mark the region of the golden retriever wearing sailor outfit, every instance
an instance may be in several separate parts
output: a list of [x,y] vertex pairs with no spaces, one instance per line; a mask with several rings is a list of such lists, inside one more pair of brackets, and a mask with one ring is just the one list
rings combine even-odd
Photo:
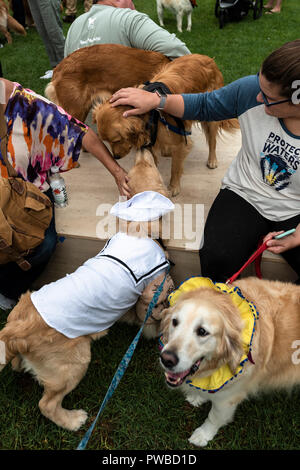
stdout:
[[[74,389],[86,373],[91,357],[90,345],[92,340],[98,339],[107,333],[106,325],[110,326],[123,315],[130,303],[132,308],[146,289],[151,292],[151,283],[155,285],[161,282],[169,263],[162,247],[149,237],[134,238],[127,235],[126,231],[115,234],[97,256],[88,260],[73,273],[32,293],[28,292],[21,297],[18,303],[9,315],[5,326],[0,332],[0,352],[5,351],[4,357],[0,353],[0,371],[11,361],[13,369],[30,371],[44,388],[44,392],[39,404],[42,414],[58,425],[69,430],[76,430],[87,420],[87,413],[83,410],[69,410],[62,408],[62,402],[65,396]],[[162,185],[162,180],[150,153],[146,152],[138,154],[136,166],[128,174],[132,190],[141,189],[140,181],[144,180],[147,193],[164,206],[165,213],[169,211],[173,205],[170,200],[157,191],[167,192]],[[114,258],[114,248],[132,263],[124,267],[121,260]],[[146,193],[142,192],[135,195],[126,203],[133,208],[137,200]],[[152,319],[150,327],[156,333],[157,322]],[[90,321],[95,310],[95,328],[91,326]],[[111,209],[122,210],[122,203],[118,203]],[[122,250],[119,240],[132,250]],[[162,302],[165,294],[161,293],[157,303]],[[138,309],[136,320],[142,321]],[[153,205],[159,215],[162,209]],[[144,311],[144,301],[139,310]],[[112,287],[115,275],[116,287]],[[169,287],[173,285],[169,276]],[[151,172],[151,192],[149,186]],[[154,269],[148,269],[154,263]]]

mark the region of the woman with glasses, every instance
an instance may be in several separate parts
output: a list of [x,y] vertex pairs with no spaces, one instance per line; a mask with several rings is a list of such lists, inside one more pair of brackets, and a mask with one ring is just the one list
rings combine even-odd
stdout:
[[[220,191],[209,212],[204,233],[204,244],[200,251],[201,271],[203,276],[209,277],[215,281],[223,282],[240,269],[257,247],[260,240],[267,235],[270,251],[281,253],[300,278],[300,40],[295,40],[284,45],[269,55],[264,61],[258,74],[240,79],[220,89],[210,92],[195,94],[171,95],[164,97],[135,88],[122,89],[115,93],[111,100],[112,106],[123,105],[130,105],[134,108],[124,113],[125,116],[145,113],[152,109],[164,107],[165,112],[178,117],[202,121],[217,121],[236,117],[239,121],[242,135],[242,146],[223,178]],[[288,230],[296,228],[294,233],[281,240],[270,239],[279,232]]]

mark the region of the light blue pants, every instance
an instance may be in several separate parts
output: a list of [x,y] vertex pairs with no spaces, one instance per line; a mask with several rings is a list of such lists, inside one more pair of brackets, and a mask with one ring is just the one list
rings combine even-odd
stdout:
[[62,24],[60,16],[60,0],[28,0],[31,12],[38,32],[44,43],[47,54],[50,62],[51,68],[54,68],[64,57],[64,47],[65,39],[63,33]]

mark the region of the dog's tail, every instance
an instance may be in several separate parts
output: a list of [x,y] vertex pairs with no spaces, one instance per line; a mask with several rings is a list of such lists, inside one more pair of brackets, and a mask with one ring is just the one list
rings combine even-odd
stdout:
[[48,83],[45,89],[45,96],[52,102],[56,104],[59,104],[56,92],[55,87],[52,81]]
[[8,13],[7,18],[7,23],[8,29],[23,35],[26,36],[26,31],[22,25],[16,20],[11,16]]
[[241,127],[240,126],[238,120],[238,119],[233,118],[235,119],[231,119],[220,121],[219,122],[219,131],[224,131],[232,133]]

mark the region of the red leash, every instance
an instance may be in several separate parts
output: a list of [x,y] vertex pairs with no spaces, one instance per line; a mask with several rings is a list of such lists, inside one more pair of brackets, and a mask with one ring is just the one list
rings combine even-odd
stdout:
[[260,244],[258,248],[248,260],[240,269],[240,270],[227,280],[226,283],[227,284],[234,282],[236,279],[245,268],[254,261],[255,261],[255,268],[257,277],[261,279],[262,277],[260,266],[261,262],[262,254],[267,248],[266,242]]

